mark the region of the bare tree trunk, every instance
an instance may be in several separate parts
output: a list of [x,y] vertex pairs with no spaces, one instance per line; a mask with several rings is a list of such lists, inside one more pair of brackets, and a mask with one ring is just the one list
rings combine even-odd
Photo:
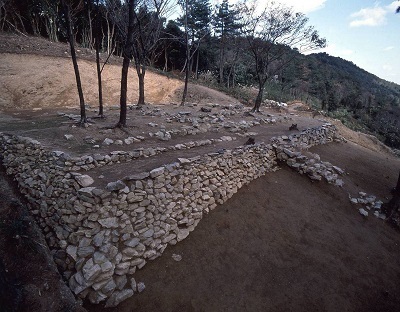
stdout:
[[106,12],[105,18],[106,16],[107,32],[107,52],[109,55],[110,51],[110,26],[108,16],[108,12]]
[[104,118],[103,98],[102,93],[102,78],[100,64],[99,45],[96,39],[96,65],[97,69],[98,85],[99,106],[99,111],[98,115],[102,118]]
[[168,71],[168,52],[167,50],[169,49],[165,48],[164,53],[165,62],[163,71]]
[[189,73],[190,52],[189,45],[188,26],[188,0],[185,0],[185,31],[186,51],[186,61],[185,76],[185,80],[184,89],[182,97],[181,106],[184,106],[186,99],[188,87]]
[[[35,16],[31,17],[31,23],[34,35],[35,36],[40,36],[40,34],[39,19],[36,14]],[[1,18],[0,16],[0,20],[1,22]]]
[[260,107],[262,102],[264,90],[264,83],[263,85],[260,81],[259,85],[259,89],[258,94],[256,98],[254,108],[253,106],[252,112],[260,112]]
[[[224,39],[225,35],[224,34],[224,29],[222,29],[221,37],[220,54],[219,74],[219,84],[222,85],[224,84],[224,49],[225,51]],[[228,79],[229,80],[229,76]],[[229,81],[228,82],[229,85]],[[228,87],[229,89],[229,86]]]
[[119,121],[117,125],[117,127],[126,127],[127,107],[127,81],[129,65],[130,61],[129,57],[124,57],[123,62],[121,80],[121,84],[120,105],[120,116]]
[[145,70],[145,66],[144,66],[137,65],[136,68],[137,68],[137,72],[139,84],[139,96],[137,105],[140,106],[145,104],[144,84]]
[[113,41],[115,30],[115,24],[112,25],[112,27],[110,27],[110,22],[108,18],[108,12],[106,12],[106,17],[105,15],[107,27],[107,52],[108,54],[113,53]]
[[68,39],[70,46],[72,60],[75,74],[78,92],[80,103],[80,114],[81,118],[80,123],[82,125],[87,122],[83,92],[82,87],[77,59],[75,50],[72,23],[70,12],[70,8],[68,4],[66,4],[65,0],[62,0],[62,3],[66,17]]
[[91,9],[89,6],[88,13],[89,29],[89,42],[88,46],[92,51],[93,47],[93,31],[92,22],[91,13]]
[[100,26],[101,28],[100,21],[100,17],[99,0],[97,0],[96,5],[96,10],[95,31],[95,39],[96,61],[97,74],[98,82],[98,86],[99,106],[99,110],[98,115],[102,118],[104,118],[103,100],[102,93],[102,73],[100,65]]
[[[0,3],[3,5],[1,6],[0,7],[0,23],[1,25],[0,30],[3,31],[4,29],[4,23],[3,19],[5,19],[5,16],[6,12],[4,12],[4,15],[3,13],[3,7],[5,4],[1,2]],[[5,8],[4,10],[5,11]]]
[[[57,33],[58,28],[56,20],[56,16],[52,15],[46,17],[45,25],[47,34],[48,34],[49,40],[52,42],[58,42],[58,38]],[[63,0],[62,3],[65,3],[65,0]]]
[[198,48],[197,53],[196,65],[196,69],[195,76],[196,80],[198,80],[198,75],[199,69],[198,71],[199,65],[199,59],[200,51]]
[[129,0],[128,2],[129,22],[127,38],[125,44],[123,54],[123,62],[121,78],[121,83],[120,106],[120,117],[117,126],[121,128],[126,127],[127,107],[127,82],[129,66],[130,60],[132,56],[132,50],[134,38],[133,39],[134,31],[134,0]]
[[233,64],[232,79],[232,88],[235,88],[236,82],[236,78],[235,80],[236,75],[235,64]]

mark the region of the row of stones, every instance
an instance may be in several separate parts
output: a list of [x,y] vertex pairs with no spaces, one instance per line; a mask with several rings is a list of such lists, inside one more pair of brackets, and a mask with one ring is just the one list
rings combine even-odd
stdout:
[[319,127],[313,128],[309,128],[299,133],[292,134],[288,136],[275,137],[270,140],[275,148],[279,146],[285,148],[293,149],[294,148],[307,149],[313,146],[318,145],[325,144],[334,141],[346,141],[337,135],[337,130],[335,126],[331,124],[327,123]]
[[60,151],[55,152],[57,157],[61,157],[64,161],[66,171],[73,171],[88,170],[118,163],[128,162],[143,157],[151,157],[168,151],[183,150],[215,144],[223,142],[236,140],[236,137],[226,136],[222,136],[221,138],[215,139],[210,139],[194,141],[189,141],[191,142],[177,144],[165,147],[147,148],[141,148],[130,151],[114,151],[104,155],[100,154],[85,155],[80,157],[72,157]]
[[[305,174],[312,180],[321,180],[323,178],[329,183],[340,187],[344,185],[344,181],[339,176],[345,173],[342,169],[327,162],[322,162],[318,154],[312,154],[309,158],[297,149],[307,149],[315,145],[324,144],[333,141],[343,141],[344,139],[337,136],[335,129],[332,125],[326,124],[319,128],[308,129],[298,134],[289,135],[271,139],[276,147],[277,159],[286,163],[287,165],[301,174]],[[309,135],[311,131],[313,135]]]
[[346,173],[340,168],[331,164],[332,163],[321,161],[318,154],[311,154],[312,157],[308,157],[304,155],[300,152],[285,148],[281,147],[277,149],[277,156],[278,160],[283,161],[290,167],[295,170],[301,174],[305,174],[312,180],[316,180],[320,181],[323,177],[328,183],[338,186],[342,187],[344,185],[344,181],[338,177]]
[[[230,132],[245,135],[249,128],[262,124],[274,124],[278,121],[282,121],[281,118],[269,115],[265,118],[250,114],[254,119],[249,121],[243,120],[236,122],[230,121],[226,121],[225,117],[244,113],[244,105],[239,105],[233,106],[224,106],[224,109],[211,114],[211,108],[204,110],[209,113],[196,115],[190,111],[173,114],[168,113],[159,108],[146,111],[143,107],[140,113],[144,116],[155,116],[159,118],[164,117],[166,123],[171,123],[175,121],[189,124],[176,129],[166,129],[165,125],[161,125],[151,122],[147,125],[154,128],[159,127],[159,131],[155,132],[149,132],[149,136],[157,138],[163,141],[167,141],[171,139],[173,135],[178,135],[182,136],[189,135],[193,135],[210,131],[217,132],[224,129]],[[125,142],[127,145],[145,139],[141,137],[130,137],[124,140],[115,140],[107,139],[102,143],[106,145],[113,144],[121,145]],[[69,119],[80,120],[78,115],[59,113],[59,115],[68,117]],[[73,135],[67,134],[65,139],[72,139]],[[95,143],[95,140],[91,139],[89,142]],[[108,131],[103,129],[102,134]],[[289,116],[283,119],[291,119]]]
[[[55,258],[66,272],[71,289],[82,298],[87,297],[94,303],[107,299],[107,306],[114,306],[131,294],[127,289],[125,281],[138,269],[142,268],[146,262],[160,256],[168,244],[175,244],[188,236],[189,232],[193,230],[204,214],[215,208],[217,203],[223,203],[235,193],[241,186],[268,172],[276,169],[276,148],[269,145],[258,145],[250,147],[243,147],[220,154],[211,154],[157,168],[148,173],[128,177],[103,190],[80,183],[78,178],[82,175],[71,172],[57,153],[47,152],[35,141],[25,138],[1,135],[0,140],[4,157],[3,162],[9,174],[13,174],[30,201],[32,210],[44,231],[51,247],[55,250]],[[333,137],[335,129],[329,126],[307,131],[308,143],[324,142],[328,139],[325,135]]]

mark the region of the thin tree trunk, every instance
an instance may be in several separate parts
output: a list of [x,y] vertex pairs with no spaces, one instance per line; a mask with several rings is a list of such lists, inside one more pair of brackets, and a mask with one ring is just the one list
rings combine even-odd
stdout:
[[98,115],[102,118],[104,118],[103,98],[102,93],[102,78],[100,64],[99,45],[96,39],[96,62],[98,81],[98,86],[99,106],[99,111]]
[[165,63],[164,68],[163,70],[167,72],[168,70],[168,53],[167,48],[165,48],[164,53]]
[[121,82],[120,106],[120,116],[119,121],[117,125],[119,127],[126,127],[127,107],[127,81],[130,58],[124,56],[122,69]]
[[99,107],[99,111],[98,115],[102,118],[104,118],[103,100],[102,93],[102,73],[100,65],[100,28],[100,15],[99,4],[99,0],[97,0],[96,5],[97,5],[96,10],[95,32],[95,40],[96,60],[96,64],[98,81],[98,85]]
[[74,43],[74,39],[72,25],[72,21],[70,13],[70,7],[66,4],[65,0],[62,0],[62,3],[66,17],[67,27],[67,31],[68,39],[70,46],[72,60],[75,74],[80,104],[80,115],[81,117],[80,124],[83,124],[87,122],[83,92],[82,87],[77,59],[75,49]]
[[89,46],[88,46],[92,51],[93,47],[93,31],[91,15],[91,10],[89,7],[88,13],[89,29]]
[[[225,47],[224,42],[224,29],[222,29],[221,38],[220,55],[219,73],[219,84],[222,85],[224,84],[224,51]],[[229,81],[229,76],[228,79]],[[229,85],[229,82],[228,83]],[[228,87],[229,89],[229,86]]]
[[117,126],[121,128],[126,127],[127,107],[127,82],[129,66],[130,61],[132,54],[132,50],[134,38],[133,39],[134,29],[134,0],[129,0],[128,4],[129,20],[128,32],[126,41],[123,53],[123,62],[121,78],[121,83],[120,106],[120,117]]
[[260,107],[262,102],[264,90],[264,86],[261,82],[259,85],[259,89],[257,97],[255,101],[255,104],[252,110],[252,112],[260,112]]
[[108,18],[108,11],[105,16],[106,17],[107,31],[107,52],[109,55],[110,51],[110,24]]
[[195,76],[196,80],[198,80],[198,75],[199,69],[198,71],[199,65],[199,61],[200,51],[198,48],[197,53],[196,65],[196,69]]
[[[194,58],[194,54],[193,52],[191,56],[190,57],[188,65],[189,63],[189,74],[193,74],[193,66]],[[190,51],[189,53],[191,54]]]
[[185,76],[185,80],[184,89],[182,97],[181,106],[184,106],[186,99],[188,87],[189,73],[190,52],[189,46],[188,27],[188,17],[187,19],[188,13],[188,1],[190,0],[185,0],[185,31],[186,51],[186,61]]
[[145,71],[145,67],[143,66],[137,65],[137,71],[139,83],[139,97],[137,105],[140,106],[144,105],[145,103],[144,85]]
[[[40,36],[40,30],[38,18],[37,16],[33,16],[35,17],[31,17],[31,22],[34,35],[35,36]],[[0,22],[1,20],[1,15],[0,17]]]
[[233,64],[232,80],[232,88],[235,88],[236,82],[236,78],[235,80],[236,75],[235,64]]

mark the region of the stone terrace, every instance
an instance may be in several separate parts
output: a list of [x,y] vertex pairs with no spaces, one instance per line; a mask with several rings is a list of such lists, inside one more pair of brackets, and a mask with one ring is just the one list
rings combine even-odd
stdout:
[[[8,174],[13,175],[30,203],[30,208],[44,232],[56,262],[62,270],[73,292],[81,298],[88,298],[93,304],[106,300],[106,306],[115,306],[135,292],[144,289],[134,279],[133,274],[150,260],[158,258],[169,244],[175,244],[187,237],[205,214],[230,198],[239,188],[264,174],[278,169],[276,161],[283,161],[317,179],[324,177],[328,182],[340,185],[340,180],[332,165],[303,158],[299,150],[337,139],[335,126],[326,125],[291,135],[273,138],[270,144],[262,143],[250,146],[240,146],[239,140],[251,135],[248,130],[262,124],[250,115],[253,121],[232,123],[223,127],[229,131],[221,136],[167,145],[158,148],[148,147],[128,151],[121,150],[73,157],[62,151],[45,148],[37,141],[29,138],[5,134],[0,135],[3,162]],[[143,136],[134,135],[128,138],[100,143],[106,147],[120,147],[138,144],[143,141]],[[148,136],[169,143],[175,131],[161,128]],[[117,172],[122,175],[115,179],[92,178],[95,174],[111,172],[116,167],[126,168]],[[153,157],[158,159],[152,163],[152,168],[139,170],[127,165],[142,160],[147,163]],[[205,147],[198,155],[191,157],[186,152]],[[206,133],[212,133],[212,118],[204,127]],[[190,131],[203,131],[193,125],[184,130],[191,136]],[[231,149],[221,147],[234,142],[240,147]],[[174,161],[161,157],[165,154],[173,153]],[[84,138],[89,144],[97,145],[93,138]],[[191,115],[185,112],[179,118],[187,119]],[[223,120],[216,120],[215,124],[218,129]],[[264,120],[265,125],[272,122]],[[158,126],[148,125],[152,129]],[[160,160],[165,165],[159,166]]]

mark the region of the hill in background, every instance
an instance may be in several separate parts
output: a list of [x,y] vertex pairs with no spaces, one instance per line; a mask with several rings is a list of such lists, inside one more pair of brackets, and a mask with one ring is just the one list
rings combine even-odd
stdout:
[[328,112],[331,116],[339,119],[346,125],[353,129],[373,134],[389,146],[400,149],[400,86],[394,83],[386,81],[360,68],[353,63],[338,57],[334,57],[324,53],[304,55],[292,50],[293,62],[285,68],[277,79],[269,84],[269,91],[273,98],[286,101],[300,99],[311,105],[316,109],[321,109]]

